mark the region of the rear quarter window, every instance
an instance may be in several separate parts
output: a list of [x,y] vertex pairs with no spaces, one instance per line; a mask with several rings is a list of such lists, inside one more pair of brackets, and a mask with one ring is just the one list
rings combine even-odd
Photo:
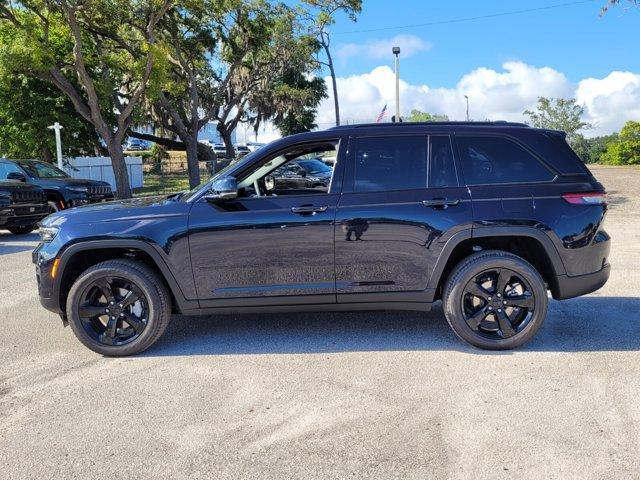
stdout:
[[540,162],[536,157],[523,147],[509,138],[495,136],[456,136],[464,178],[467,185],[492,184],[524,183],[552,181],[556,175]]

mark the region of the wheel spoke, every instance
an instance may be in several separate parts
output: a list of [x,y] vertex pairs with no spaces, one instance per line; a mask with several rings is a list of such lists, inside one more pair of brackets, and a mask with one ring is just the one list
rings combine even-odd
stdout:
[[126,308],[140,300],[141,297],[142,296],[133,290],[130,290],[125,296],[119,303],[119,304],[123,306],[120,308]]
[[512,336],[516,334],[512,324],[509,318],[503,310],[496,312],[496,315],[500,329],[501,335],[504,339]]
[[468,293],[485,301],[491,296],[491,293],[486,290],[480,285],[475,282],[471,282],[467,288],[467,293]]
[[100,290],[103,295],[109,303],[115,302],[114,294],[110,283],[108,279],[104,278],[97,281],[96,285]]
[[87,305],[85,304],[79,308],[79,316],[82,318],[93,318],[100,315],[106,315],[105,306],[91,305]]
[[524,308],[530,311],[534,309],[535,305],[535,301],[534,296],[529,293],[524,293],[526,294],[515,296],[509,297],[505,297],[506,305],[504,306]]
[[105,329],[101,337],[102,342],[107,344],[114,345],[117,333],[117,326],[118,322],[117,318],[113,317],[109,317],[109,319]]
[[484,309],[484,307],[465,319],[465,320],[468,325],[472,329],[477,331],[482,321],[487,315]]
[[124,313],[124,321],[128,324],[135,330],[137,334],[141,334],[145,327],[145,325],[141,319],[130,313]]
[[511,276],[508,270],[502,269],[497,269],[497,275],[495,289],[495,294],[504,294],[505,289],[508,282]]

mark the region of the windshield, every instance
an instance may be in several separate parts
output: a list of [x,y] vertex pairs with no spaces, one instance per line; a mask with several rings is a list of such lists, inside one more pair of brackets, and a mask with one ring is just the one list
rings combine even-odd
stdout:
[[20,164],[32,177],[39,178],[68,178],[69,176],[65,172],[50,164],[45,163],[41,162],[26,162]]
[[308,160],[302,160],[297,162],[307,173],[312,175],[322,173],[331,173],[332,169],[325,164],[321,161],[317,159],[310,159]]

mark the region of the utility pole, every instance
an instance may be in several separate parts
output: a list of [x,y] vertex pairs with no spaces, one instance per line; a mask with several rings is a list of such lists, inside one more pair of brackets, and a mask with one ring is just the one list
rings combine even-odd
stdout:
[[56,145],[57,161],[58,168],[63,169],[62,151],[61,136],[60,132],[63,127],[59,122],[55,122],[54,125],[48,127],[49,129],[53,129],[55,132]]
[[395,56],[395,69],[396,97],[395,122],[401,122],[400,113],[400,105],[399,82],[399,61],[400,47],[393,47],[392,52]]
[[466,100],[466,121],[468,122],[470,121],[469,114],[469,99],[468,95],[464,95],[464,96]]

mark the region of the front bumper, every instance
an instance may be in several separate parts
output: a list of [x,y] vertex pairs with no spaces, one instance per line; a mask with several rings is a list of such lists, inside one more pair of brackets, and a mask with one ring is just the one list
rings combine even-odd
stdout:
[[55,281],[52,277],[53,262],[56,258],[42,253],[45,244],[40,243],[32,253],[32,261],[35,265],[36,273],[36,277],[38,292],[41,305],[46,309],[57,314],[63,314],[59,297],[56,293]]
[[21,226],[34,225],[48,215],[47,204],[15,204],[4,208],[0,209],[0,228],[8,228]]
[[553,293],[554,299],[559,300],[573,298],[593,292],[601,288],[607,281],[610,275],[610,264],[605,264],[600,271],[584,275],[574,276],[560,275],[556,277],[556,284]]

